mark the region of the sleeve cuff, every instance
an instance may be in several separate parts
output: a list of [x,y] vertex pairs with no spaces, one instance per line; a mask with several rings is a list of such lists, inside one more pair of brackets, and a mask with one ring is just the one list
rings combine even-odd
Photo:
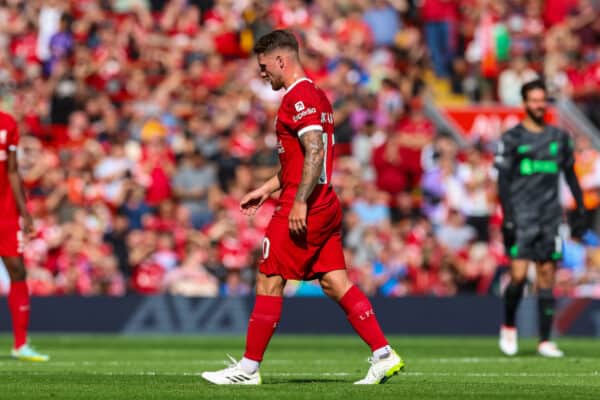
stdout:
[[8,148],[9,151],[17,151],[17,146],[15,145],[9,145]]
[[298,137],[300,137],[305,133],[312,130],[316,130],[323,131],[323,127],[320,125],[310,125],[303,128],[298,131]]

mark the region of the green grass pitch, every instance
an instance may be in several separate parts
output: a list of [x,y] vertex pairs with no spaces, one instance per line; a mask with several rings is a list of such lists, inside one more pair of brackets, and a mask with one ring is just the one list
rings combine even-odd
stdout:
[[[552,399],[600,399],[600,343],[594,339],[560,339],[559,343],[568,355],[564,359],[556,360],[543,359],[535,355],[535,341],[521,340],[521,355],[511,359],[500,355],[495,338],[467,337],[392,337],[391,342],[408,364],[405,371],[382,386],[361,387],[353,386],[352,381],[363,377],[367,370],[368,348],[355,336],[275,336],[267,353],[262,369],[264,385],[257,387],[233,387],[213,386],[201,380],[198,375],[202,371],[222,368],[226,352],[238,357],[243,352],[243,337],[189,337],[173,336],[153,337],[33,335],[33,345],[51,355],[52,361],[43,365],[13,361],[6,355],[0,357],[0,399],[312,399],[504,399],[531,398]],[[0,348],[10,349],[10,338],[4,334],[0,339]]]

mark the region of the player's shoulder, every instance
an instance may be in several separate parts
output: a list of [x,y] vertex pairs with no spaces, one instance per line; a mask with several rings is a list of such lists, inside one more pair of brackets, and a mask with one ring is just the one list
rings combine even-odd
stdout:
[[301,79],[292,84],[286,91],[286,93],[284,97],[284,101],[290,104],[294,104],[299,101],[313,101],[321,99],[322,90],[317,87],[311,79],[305,78],[301,78]]
[[558,126],[554,125],[547,125],[547,128],[555,137],[560,138],[565,138],[567,139],[571,137],[570,133],[564,129]]
[[11,127],[16,125],[16,121],[14,117],[10,114],[1,110],[0,111],[0,123],[2,127]]
[[501,141],[507,143],[519,141],[522,136],[523,132],[523,128],[520,123],[506,130],[500,137]]

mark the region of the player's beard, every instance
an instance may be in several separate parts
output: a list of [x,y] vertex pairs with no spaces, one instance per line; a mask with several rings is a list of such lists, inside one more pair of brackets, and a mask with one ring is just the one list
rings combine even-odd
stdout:
[[271,76],[270,81],[273,90],[276,91],[277,91],[283,88],[284,87],[283,80],[281,79],[277,79]]
[[276,82],[272,81],[271,83],[273,91],[278,91],[284,87],[284,85],[278,82]]
[[530,119],[538,125],[541,126],[545,124],[545,115],[546,109],[544,108],[530,109],[532,108],[526,108],[526,112]]

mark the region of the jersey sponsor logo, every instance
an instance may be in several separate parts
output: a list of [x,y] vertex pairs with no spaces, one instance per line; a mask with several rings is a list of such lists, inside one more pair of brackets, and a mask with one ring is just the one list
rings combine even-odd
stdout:
[[528,158],[524,158],[520,163],[520,171],[521,175],[530,175],[538,173],[547,174],[556,174],[559,170],[557,162],[552,160],[533,160]]
[[312,107],[310,108],[308,108],[297,114],[293,117],[293,121],[296,122],[297,122],[303,118],[304,117],[308,115],[316,113],[316,108]]
[[6,161],[7,159],[7,154],[6,150],[0,150],[0,161]]
[[305,109],[304,103],[302,101],[298,101],[294,106],[296,111],[299,112],[300,112]]
[[333,124],[334,122],[333,113],[327,113],[323,112],[322,114],[321,112],[321,123],[328,123]]

